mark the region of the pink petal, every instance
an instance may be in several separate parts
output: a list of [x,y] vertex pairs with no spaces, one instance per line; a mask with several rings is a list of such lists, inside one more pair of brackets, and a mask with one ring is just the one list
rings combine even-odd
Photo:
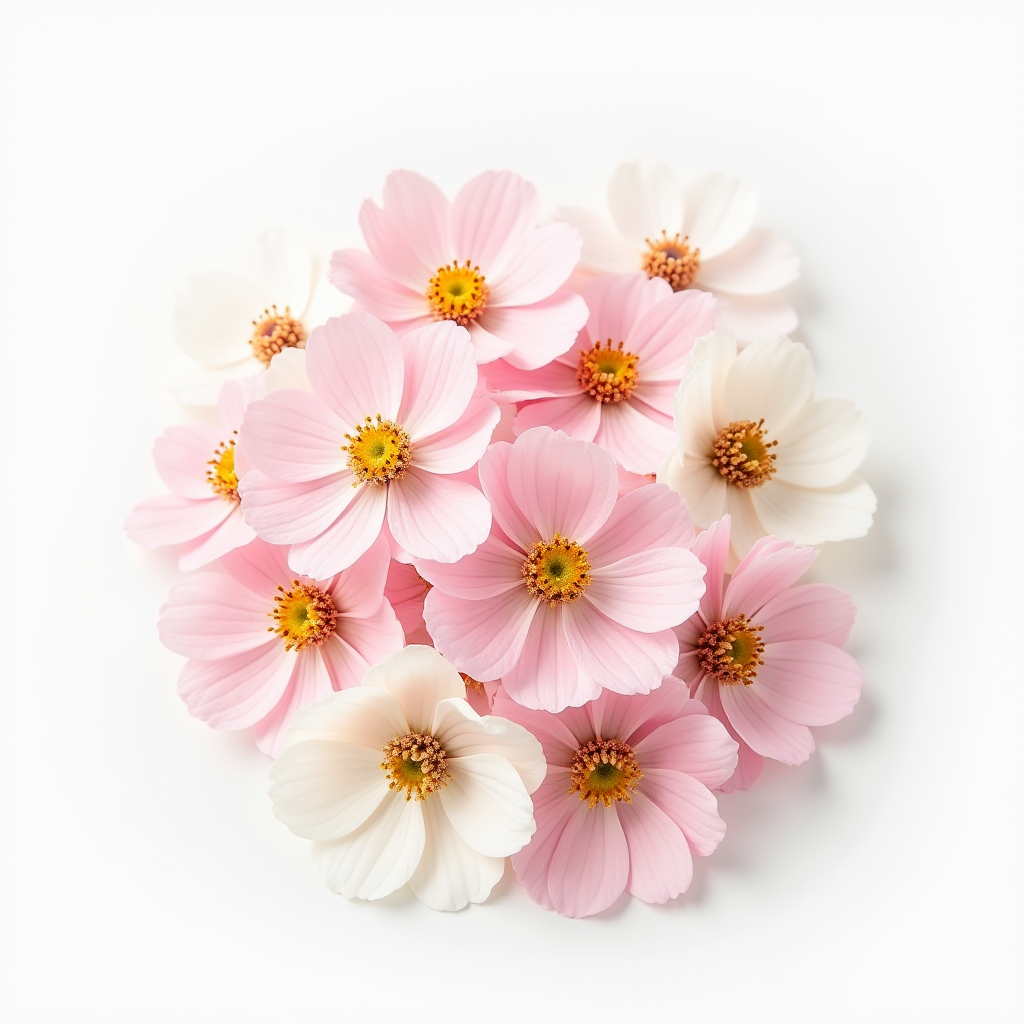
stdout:
[[329,585],[329,593],[339,613],[346,616],[364,617],[375,613],[380,606],[391,560],[389,546],[386,538],[380,535],[365,553],[348,568],[337,575]]
[[718,811],[716,798],[704,785],[688,775],[671,769],[643,767],[644,776],[638,788],[671,819],[684,834],[693,853],[702,856],[711,854],[724,836],[726,827]]
[[213,495],[207,476],[211,461],[220,442],[230,440],[230,435],[222,437],[216,428],[203,424],[190,424],[168,427],[156,440],[152,451],[157,471],[170,490],[181,497],[197,500],[208,499]]
[[620,739],[635,747],[648,735],[664,724],[689,715],[705,715],[706,711],[700,703],[690,699],[687,687],[678,680],[668,676],[662,685],[648,694],[625,695],[606,690],[602,692],[600,699],[589,705],[587,709],[594,724],[594,736]]
[[508,352],[497,353],[493,358],[503,358],[513,365],[523,369],[535,369],[543,366],[572,347],[577,335],[587,317],[587,308],[581,296],[562,288],[549,297],[529,305],[494,307],[489,306],[478,323],[491,335],[512,346]]
[[403,398],[404,359],[399,341],[387,325],[367,313],[350,313],[330,320],[313,330],[306,346],[307,371],[314,393],[347,424],[355,428],[368,416],[381,416],[387,420],[395,420]]
[[654,484],[628,493],[619,499],[605,523],[587,543],[588,556],[593,566],[603,566],[654,548],[674,547],[689,548],[694,540],[695,531],[687,513],[686,505],[676,493],[663,484]]
[[698,275],[701,287],[736,295],[763,295],[783,288],[799,276],[800,262],[792,246],[779,236],[762,228],[755,227],[748,231],[739,243],[716,257],[702,260]]
[[679,386],[679,378],[660,381],[653,381],[641,379],[631,396],[630,402],[640,413],[671,430],[674,430],[674,402]]
[[416,468],[430,473],[447,474],[463,472],[475,466],[484,453],[501,416],[499,407],[491,400],[484,398],[472,399],[461,417],[442,430],[420,439],[414,439],[413,463]]
[[676,435],[671,428],[645,415],[641,409],[629,401],[604,405],[601,412],[601,422],[594,440],[612,454],[617,462],[630,472],[645,474],[656,472],[667,454],[676,444]]
[[693,552],[707,568],[705,579],[706,592],[701,602],[701,609],[709,623],[716,622],[723,618],[722,603],[724,588],[724,576],[730,548],[730,517],[726,516],[721,520],[714,523],[697,537],[693,545]]
[[402,402],[396,418],[414,442],[449,427],[463,415],[473,396],[478,382],[478,374],[473,347],[466,329],[446,320],[415,329],[402,337],[401,346],[404,359],[404,381]]
[[697,338],[706,335],[714,328],[718,304],[710,294],[693,289],[668,294],[641,310],[625,347],[639,356],[640,381],[671,381],[677,385],[683,375],[687,357]]
[[538,369],[522,370],[503,360],[488,364],[486,370],[486,377],[489,388],[500,392],[508,399],[515,402],[538,398],[579,396],[580,387],[576,377],[577,359],[569,357],[579,355],[573,350]]
[[[241,425],[246,407],[261,393],[262,382],[260,373],[247,376],[229,379],[222,385],[217,402],[217,416],[224,438],[230,437]],[[284,349],[294,354],[303,350],[297,349]]]
[[391,604],[406,634],[423,625],[423,604],[428,585],[412,565],[392,560],[389,567],[384,593],[386,598]]
[[632,346],[642,314],[652,306],[672,296],[671,286],[660,278],[650,278],[642,272],[601,276],[585,289],[584,295],[589,311],[586,330],[594,342],[612,341],[614,346],[621,340],[627,350],[638,352]]
[[360,493],[360,488],[353,486],[353,475],[348,471],[305,483],[282,483],[256,470],[251,470],[239,482],[243,516],[261,538],[272,543],[288,545],[309,540],[322,534]]
[[[569,767],[581,744],[581,740],[568,727],[563,716],[526,708],[510,698],[502,687],[495,696],[492,706],[492,714],[513,721],[526,729],[541,743],[546,761],[551,765],[564,768]],[[568,781],[564,791],[568,791]]]
[[181,497],[175,494],[167,494],[140,502],[132,511],[125,523],[125,530],[130,539],[144,547],[158,547],[190,541],[208,534],[232,514],[237,507],[236,503],[217,496],[197,500]]
[[615,809],[598,802],[592,809],[582,799],[568,818],[552,857],[548,872],[548,891],[555,909],[567,917],[582,917],[603,911],[612,905],[625,888],[629,877],[629,855],[626,840]]
[[469,554],[487,538],[492,523],[489,503],[480,491],[466,482],[421,471],[413,466],[400,480],[395,481],[389,486],[388,507],[388,526],[395,539],[412,557],[447,562],[453,562]]
[[244,521],[239,504],[235,504],[232,510],[219,526],[209,533],[186,544],[179,557],[179,568],[183,571],[190,571],[200,568],[253,541],[256,535],[253,529]]
[[537,824],[537,831],[530,843],[518,853],[512,855],[512,864],[517,878],[534,901],[548,908],[553,906],[548,890],[551,859],[572,813],[576,810],[579,800],[577,796],[568,794],[568,771],[553,769],[533,796],[534,813]]
[[660,726],[633,747],[644,772],[649,768],[662,768],[681,772],[692,777],[709,788],[715,788],[727,780],[735,771],[737,756],[737,745],[717,719],[707,714],[691,714]]
[[736,769],[732,776],[717,788],[723,792],[732,792],[749,788],[758,781],[763,771],[765,758],[754,751],[739,735],[730,722],[723,708],[719,692],[721,688],[717,681],[710,677],[704,677],[696,687],[695,696],[707,707],[709,714],[721,722],[738,746],[738,759]]
[[571,397],[561,397],[528,402],[520,406],[515,419],[514,429],[518,435],[536,426],[546,426],[552,429],[563,431],[571,437],[592,442],[601,424],[602,405],[588,394],[580,393],[577,388],[577,393]]
[[830,724],[849,714],[859,698],[864,677],[856,661],[844,651],[830,644],[815,640],[790,640],[765,645],[764,665],[759,667],[753,685],[757,694],[768,707],[778,714],[803,725],[814,726]]
[[403,647],[405,643],[405,635],[391,605],[385,599],[373,613],[356,617],[343,615],[338,618],[336,636],[342,643],[340,649],[327,642],[321,649],[335,688],[340,689],[360,683],[367,670]]
[[616,809],[626,840],[629,853],[629,877],[626,886],[632,895],[649,903],[664,903],[682,893],[689,887],[693,871],[690,850],[685,836],[671,818],[637,789],[630,801],[617,804]]
[[678,642],[670,629],[654,633],[641,633],[621,625],[608,617],[587,601],[583,600],[564,606],[563,622],[568,646],[581,671],[601,685],[619,693],[645,693],[659,686],[663,678],[670,674],[678,659]]
[[764,627],[762,638],[766,644],[792,640],[819,640],[841,648],[846,644],[854,621],[856,610],[849,595],[827,584],[807,584],[784,590],[768,601],[757,613],[758,624]]
[[539,603],[522,587],[493,598],[470,601],[450,597],[436,587],[427,594],[424,606],[424,616],[427,627],[436,644],[460,669],[478,679],[496,679],[504,675],[519,659],[530,625]]
[[814,748],[814,740],[808,728],[804,725],[795,723],[784,717],[771,707],[752,686],[738,684],[721,686],[718,690],[724,712],[737,733],[755,752],[787,764],[799,764],[806,760]]
[[513,496],[508,482],[508,468],[513,445],[505,442],[496,442],[490,446],[481,459],[478,468],[480,483],[491,507],[493,518],[503,532],[524,551],[528,551],[534,544],[542,539],[539,529],[528,520]]
[[188,660],[179,677],[178,691],[191,714],[217,728],[238,729],[250,727],[270,713],[281,698],[289,684],[296,660],[294,654],[285,651],[283,644],[276,638],[264,646],[229,658],[212,661]]
[[480,320],[475,320],[469,326],[470,337],[473,345],[475,358],[478,364],[487,364],[508,356],[514,348],[514,344],[512,340],[491,332],[484,327]]
[[355,298],[360,307],[373,311],[388,323],[397,325],[425,316],[430,310],[425,296],[429,279],[435,271],[423,278],[422,287],[418,291],[409,288],[390,276],[391,267],[384,267],[368,253],[353,248],[333,252],[328,276],[331,283],[340,291]]
[[294,575],[287,565],[287,548],[271,545],[258,539],[243,547],[231,552],[223,557],[220,565],[232,579],[265,601],[273,602],[278,586],[288,583]]
[[492,535],[472,553],[454,563],[442,563],[418,559],[416,565],[418,572],[431,584],[450,596],[467,600],[476,600],[496,597],[513,589],[523,589],[522,568],[524,561],[522,553],[509,547]]
[[362,484],[353,489],[355,495],[330,526],[316,537],[292,545],[289,555],[289,563],[295,571],[323,580],[352,565],[374,542],[380,534],[388,501],[388,486]]
[[723,616],[728,617],[744,613],[753,619],[764,604],[790,587],[810,568],[818,554],[817,549],[794,545],[788,542],[767,539],[756,543],[734,572],[726,590],[723,605]]
[[558,223],[537,226],[505,251],[501,275],[495,275],[488,302],[491,307],[525,306],[544,301],[566,283],[578,261],[583,241],[578,231],[568,224]]
[[520,176],[510,171],[484,171],[462,187],[452,203],[450,216],[451,246],[458,260],[479,266],[489,281],[507,273],[511,255],[526,234],[540,218],[540,201],[535,187]]
[[508,460],[508,487],[515,503],[546,541],[558,533],[582,544],[602,526],[614,507],[618,488],[614,461],[607,452],[593,444],[573,439],[543,426],[524,432],[516,441]]
[[269,714],[255,724],[254,738],[259,749],[272,757],[278,757],[284,748],[285,733],[292,721],[295,713],[299,708],[314,703],[332,690],[330,678],[318,648],[297,652],[294,669],[290,683],[283,697]]

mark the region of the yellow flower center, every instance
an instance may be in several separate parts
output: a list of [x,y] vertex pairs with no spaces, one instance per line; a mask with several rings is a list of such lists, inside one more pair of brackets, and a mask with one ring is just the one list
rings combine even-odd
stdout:
[[275,608],[269,614],[277,624],[267,628],[283,638],[286,650],[301,650],[323,644],[335,630],[337,612],[331,596],[314,585],[293,580],[289,591],[279,586],[280,594],[275,597]]
[[269,309],[265,309],[261,318],[253,321],[254,331],[249,340],[253,351],[253,356],[265,366],[269,365],[274,355],[286,348],[297,347],[306,340],[306,332],[301,322],[290,315],[290,308],[286,306],[283,313],[279,313],[277,308],[275,304]]
[[463,267],[457,261],[452,265],[442,266],[430,280],[426,295],[435,320],[452,320],[462,326],[466,326],[482,314],[486,306],[489,290],[484,277],[476,266],[471,267],[468,260]]
[[385,420],[378,414],[375,421],[369,417],[357,428],[355,435],[346,434],[347,444],[342,446],[342,450],[348,452],[348,466],[360,482],[378,485],[402,478],[411,463],[412,455],[411,443],[405,431],[393,421]]
[[613,348],[611,338],[605,342],[603,349],[599,341],[589,352],[581,350],[576,377],[581,389],[602,403],[618,402],[628,398],[638,382],[638,356],[623,349],[623,342],[619,341],[617,347]]
[[763,626],[753,626],[744,614],[714,623],[697,642],[698,661],[702,668],[723,683],[749,685],[757,675],[757,668],[763,664],[764,643],[758,634],[763,631]]
[[607,740],[592,740],[577,750],[570,767],[570,783],[569,794],[576,793],[592,807],[599,801],[610,807],[613,801],[624,800],[631,803],[631,794],[643,776],[631,747],[623,741]]
[[775,455],[769,450],[777,445],[777,441],[766,441],[762,418],[756,424],[752,421],[734,421],[718,433],[710,457],[711,463],[730,484],[744,488],[761,487],[775,472],[774,461]]
[[677,233],[670,238],[663,230],[661,239],[646,239],[647,249],[642,256],[642,268],[650,278],[660,277],[668,281],[674,291],[680,291],[690,286],[695,279],[700,266],[700,248],[691,249],[688,243],[688,235],[681,238]]
[[449,778],[445,751],[432,735],[415,732],[409,732],[387,743],[383,749],[384,760],[379,765],[389,779],[389,790],[404,790],[407,802],[415,796],[419,801],[448,784]]
[[521,571],[528,590],[532,595],[545,601],[552,607],[559,603],[576,601],[591,583],[590,568],[587,552],[578,544],[556,533],[550,541],[534,543],[522,566]]
[[239,501],[238,489],[238,478],[235,471],[234,448],[236,443],[234,437],[226,442],[220,442],[216,448],[212,459],[208,460],[207,481],[214,493],[234,502]]

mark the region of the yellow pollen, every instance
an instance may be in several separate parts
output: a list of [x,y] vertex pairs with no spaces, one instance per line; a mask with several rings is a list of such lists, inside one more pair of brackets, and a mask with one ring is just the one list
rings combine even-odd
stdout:
[[723,683],[749,685],[756,676],[758,667],[763,664],[764,643],[758,635],[764,627],[752,625],[746,616],[741,614],[715,623],[702,635],[697,644],[698,661],[702,669]]
[[484,277],[477,266],[471,267],[468,259],[462,267],[458,262],[439,268],[435,275],[430,279],[426,295],[435,320],[452,320],[462,326],[466,326],[482,314],[486,306],[489,290]]
[[681,238],[677,233],[670,238],[663,230],[661,239],[646,239],[647,249],[642,256],[642,268],[650,278],[661,277],[669,283],[674,291],[680,291],[690,286],[695,279],[700,265],[700,248],[691,249],[688,243],[688,235]]
[[286,348],[302,346],[306,339],[306,332],[301,322],[290,315],[290,309],[287,305],[280,314],[275,304],[270,309],[265,309],[260,319],[252,321],[254,328],[250,341],[254,357],[264,365],[269,365],[274,355]]
[[[213,458],[208,460],[207,481],[214,493],[234,502],[239,501],[238,489],[238,479],[235,469],[234,449],[236,441],[232,438],[225,442],[220,442],[214,452]],[[238,431],[233,431],[236,436]]]
[[774,454],[769,450],[777,445],[777,441],[766,441],[762,418],[756,424],[752,421],[735,421],[719,431],[710,454],[711,463],[729,483],[744,488],[760,487],[775,474]]
[[405,790],[405,800],[410,800],[414,795],[419,801],[448,784],[446,752],[432,735],[415,732],[409,732],[387,743],[383,749],[384,760],[379,765],[389,778],[389,790]]
[[556,533],[550,541],[534,543],[522,566],[521,571],[528,590],[532,595],[545,601],[552,607],[559,603],[576,601],[591,583],[590,568],[587,552],[578,544]]
[[330,596],[312,584],[292,580],[290,589],[286,591],[282,586],[278,586],[279,593],[275,598],[275,607],[269,614],[278,624],[267,629],[283,638],[286,650],[301,650],[323,644],[335,632],[336,618],[336,608]]
[[599,801],[610,807],[613,801],[624,800],[631,803],[631,794],[643,776],[631,747],[627,744],[618,740],[592,740],[577,750],[570,767],[570,783],[569,794],[576,793],[592,807]]
[[616,348],[612,347],[612,340],[608,338],[603,347],[599,341],[590,351],[581,350],[576,377],[581,389],[602,403],[618,402],[629,398],[638,381],[638,356],[623,349],[623,342],[619,341]]
[[357,478],[357,482],[380,485],[403,477],[411,463],[412,453],[410,440],[405,431],[393,421],[385,420],[378,414],[375,421],[368,416],[363,424],[356,428],[356,435],[345,434],[347,444],[342,446],[342,450],[348,452],[348,466]]

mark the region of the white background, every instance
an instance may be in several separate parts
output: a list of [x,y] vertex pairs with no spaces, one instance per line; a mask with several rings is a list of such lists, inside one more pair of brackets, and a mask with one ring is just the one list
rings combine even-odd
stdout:
[[[402,1021],[663,1020],[697,1022],[1002,1021],[1021,1020],[1021,593],[1017,489],[1021,476],[1021,7],[1009,4],[462,3],[299,6],[4,5],[0,10],[0,212],[3,616],[0,1014],[5,1021]],[[289,220],[337,245],[357,244],[356,207],[395,165],[415,168],[453,189],[483,168],[511,166],[538,183],[546,202],[602,206],[605,179],[619,160],[660,156],[685,175],[718,168],[744,177],[761,195],[761,221],[791,237],[805,262],[796,296],[823,393],[854,397],[876,432],[865,471],[880,499],[871,536],[826,549],[814,573],[852,591],[861,610],[851,647],[867,672],[863,700],[849,720],[819,732],[820,752],[802,768],[771,767],[755,790],[722,799],[729,835],[676,904],[656,908],[625,899],[601,918],[570,922],[532,905],[508,873],[488,904],[454,915],[433,914],[402,895],[371,905],[329,895],[313,873],[306,845],[273,820],[266,796],[266,761],[245,735],[218,734],[189,718],[174,691],[180,659],[159,647],[154,620],[175,572],[171,556],[132,549],[120,528],[132,503],[160,489],[148,456],[155,432],[181,417],[163,391],[175,358],[167,321],[172,290],[189,272],[232,264],[245,239],[265,225]]]

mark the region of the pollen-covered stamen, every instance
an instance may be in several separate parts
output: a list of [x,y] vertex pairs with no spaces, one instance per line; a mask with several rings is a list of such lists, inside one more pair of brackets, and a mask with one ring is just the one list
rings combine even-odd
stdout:
[[449,780],[446,752],[432,735],[415,732],[409,732],[387,743],[383,749],[384,760],[379,765],[389,778],[389,790],[405,790],[405,800],[410,800],[414,796],[419,800],[447,785]]
[[674,291],[680,291],[690,286],[696,278],[700,265],[700,248],[691,248],[688,242],[688,236],[680,237],[678,233],[670,237],[663,230],[661,239],[645,239],[648,247],[642,258],[642,268],[650,278],[660,277],[668,281]]
[[268,630],[274,632],[284,640],[286,650],[299,650],[323,644],[335,631],[337,610],[331,597],[313,584],[292,580],[290,590],[278,585],[279,594],[275,598],[275,607],[269,614],[276,622],[276,626],[269,626]]
[[586,550],[577,543],[556,533],[550,541],[534,543],[521,569],[528,591],[553,607],[557,604],[577,600],[591,583],[590,566]]
[[602,403],[617,402],[628,399],[638,381],[638,356],[624,350],[624,343],[620,341],[614,349],[612,340],[608,338],[603,347],[599,341],[590,351],[581,350],[576,377],[581,389]]
[[576,793],[593,808],[599,800],[609,807],[615,801],[624,800],[631,803],[631,794],[643,776],[631,746],[621,741],[612,739],[598,740],[594,739],[578,749],[570,766],[570,783],[569,794]]
[[729,483],[744,488],[758,487],[765,483],[776,472],[774,464],[775,455],[769,450],[779,442],[766,440],[762,419],[755,423],[751,421],[734,421],[718,432],[710,455],[711,463]]
[[697,642],[698,661],[702,669],[723,683],[749,685],[756,676],[758,667],[763,664],[764,643],[758,634],[764,630],[762,626],[752,625],[746,615],[741,614],[712,624]]
[[[225,442],[220,442],[214,452],[212,459],[208,460],[208,464],[211,468],[206,472],[207,481],[214,493],[234,502],[239,501],[238,486],[238,479],[235,469],[235,439],[232,438]],[[236,436],[238,431],[233,431]]]
[[368,416],[363,424],[356,428],[355,435],[345,434],[348,443],[341,448],[348,453],[348,466],[360,482],[378,485],[403,477],[412,460],[411,442],[405,431],[396,423],[390,420],[384,420],[379,413],[375,420]]
[[426,296],[435,320],[452,320],[461,326],[466,326],[482,314],[486,306],[489,290],[484,277],[477,266],[471,266],[468,259],[462,267],[456,262],[440,268],[429,282]]
[[467,692],[472,691],[481,694],[485,694],[485,689],[483,683],[477,680],[465,673],[459,672],[460,675],[466,687]]
[[264,309],[261,319],[253,320],[254,331],[250,339],[254,357],[265,365],[269,365],[274,355],[286,348],[297,347],[307,340],[305,329],[299,320],[291,316],[290,309],[287,305],[283,313],[279,312],[275,304],[268,309]]

